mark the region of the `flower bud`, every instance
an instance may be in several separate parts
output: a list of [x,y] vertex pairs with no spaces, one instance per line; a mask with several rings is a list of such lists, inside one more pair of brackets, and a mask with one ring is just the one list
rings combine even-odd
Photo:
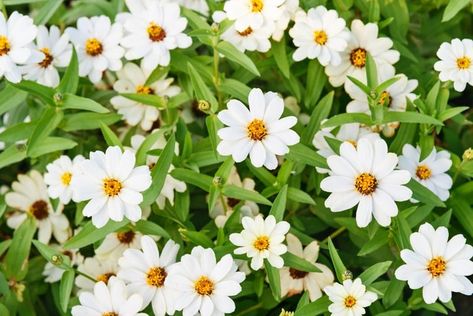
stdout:
[[465,150],[462,156],[463,160],[468,161],[473,160],[473,149],[471,148],[469,148]]
[[281,316],[294,316],[294,312],[288,311],[287,312],[284,308],[280,311],[282,312],[278,315]]
[[344,270],[342,277],[343,281],[345,280],[349,280],[353,279],[353,275],[351,271],[347,270],[345,272]]
[[208,113],[211,107],[209,102],[205,100],[199,100],[198,103],[198,108],[201,112]]

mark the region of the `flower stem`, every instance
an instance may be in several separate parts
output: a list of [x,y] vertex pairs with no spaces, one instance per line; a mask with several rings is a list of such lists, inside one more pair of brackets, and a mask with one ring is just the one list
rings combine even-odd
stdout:
[[77,269],[76,268],[76,273],[94,282],[95,284],[97,281],[97,280],[87,274],[86,274],[82,272]]
[[332,239],[333,239],[342,233],[346,230],[346,227],[342,226],[332,233],[322,241],[322,243],[326,243],[330,237],[331,240]]
[[246,315],[250,312],[258,309],[262,307],[263,305],[263,303],[261,302],[248,308],[242,311],[235,316],[242,316]]

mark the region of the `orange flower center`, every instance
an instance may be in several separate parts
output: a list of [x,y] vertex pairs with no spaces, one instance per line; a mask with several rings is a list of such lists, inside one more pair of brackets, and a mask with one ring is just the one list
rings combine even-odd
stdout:
[[358,192],[364,195],[369,195],[373,193],[376,189],[377,185],[377,179],[372,175],[368,173],[361,173],[355,180],[355,187]]
[[262,11],[263,10],[264,4],[262,0],[251,0],[251,10],[253,13],[257,13]]
[[464,57],[458,58],[456,62],[459,69],[468,69],[470,67],[471,63],[471,59],[469,57],[465,56]]
[[437,277],[442,275],[445,272],[446,268],[446,261],[441,257],[438,257],[431,259],[427,267],[427,270],[431,273],[433,277]]
[[151,22],[148,27],[147,29],[148,35],[151,40],[155,42],[159,42],[163,40],[166,36],[166,33],[164,29],[160,26],[153,22]]
[[253,243],[253,247],[259,251],[261,251],[268,250],[270,245],[269,237],[264,235],[257,237]]
[[419,165],[416,170],[416,175],[419,179],[424,180],[428,179],[430,178],[432,174],[431,169],[424,165]]
[[245,37],[253,33],[253,29],[251,27],[247,27],[244,31],[240,32],[238,30],[238,34],[241,36]]
[[167,277],[167,273],[165,269],[161,267],[153,267],[148,271],[146,281],[148,285],[158,287],[158,288],[163,286],[166,278]]
[[119,180],[112,178],[107,178],[103,180],[103,188],[104,192],[107,196],[111,197],[115,196],[119,194],[122,188],[122,184]]
[[106,284],[108,284],[108,282],[111,277],[117,275],[114,273],[105,273],[103,274],[102,274],[96,277],[96,279],[99,283],[101,281],[105,283]]
[[72,174],[70,172],[66,172],[61,175],[61,181],[64,186],[68,186],[70,183],[72,178]]
[[50,50],[47,48],[43,48],[39,50],[45,55],[45,58],[39,63],[40,67],[45,68],[46,68],[52,63],[54,58],[53,57],[51,54]]
[[322,30],[320,31],[315,31],[314,34],[314,40],[317,44],[321,45],[325,45],[327,41],[327,34]]
[[143,94],[147,95],[154,94],[154,90],[151,87],[142,85],[138,85],[136,88],[136,92],[139,94]]
[[366,50],[362,48],[358,48],[353,50],[352,51],[350,54],[350,60],[352,65],[358,68],[362,68],[365,66],[366,62]]
[[129,244],[134,240],[135,234],[133,231],[127,231],[123,232],[118,232],[116,235],[116,236],[120,243],[125,244]]
[[2,56],[6,54],[10,51],[11,45],[10,47],[10,43],[7,37],[2,35],[0,37],[0,56]]
[[249,123],[247,127],[248,135],[249,138],[256,141],[260,141],[264,139],[267,134],[267,130],[264,121],[259,119],[254,119]]
[[344,304],[347,308],[351,308],[355,305],[357,301],[356,300],[353,296],[350,295],[348,296],[344,299]]
[[209,279],[209,278],[205,276],[201,276],[196,282],[195,280],[194,287],[195,291],[200,295],[211,295],[214,289],[214,282]]
[[389,92],[385,91],[383,91],[380,96],[379,101],[378,99],[378,104],[382,106],[385,105],[389,106],[390,105],[392,100],[390,95]]
[[98,39],[94,38],[90,38],[86,40],[85,49],[86,53],[91,56],[95,56],[94,57],[99,55],[102,54],[103,50],[103,48],[102,44]]

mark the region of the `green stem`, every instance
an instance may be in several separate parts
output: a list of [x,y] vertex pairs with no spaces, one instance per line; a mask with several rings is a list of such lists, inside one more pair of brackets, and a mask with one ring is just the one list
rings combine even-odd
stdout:
[[465,161],[466,160],[462,160],[462,161],[456,170],[453,177],[453,183],[455,183],[462,168]]
[[335,238],[346,230],[346,227],[342,226],[332,233],[321,242],[322,243],[326,243],[330,237],[331,240]]
[[250,312],[258,309],[262,307],[263,307],[263,303],[261,302],[248,308],[242,311],[235,316],[242,316],[246,315]]
[[76,269],[76,273],[94,282],[94,283],[98,281],[97,280],[87,274],[84,273]]

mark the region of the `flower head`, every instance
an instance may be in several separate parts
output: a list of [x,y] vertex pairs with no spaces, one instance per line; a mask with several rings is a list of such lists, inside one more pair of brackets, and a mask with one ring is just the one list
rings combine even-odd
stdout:
[[376,293],[368,291],[359,278],[354,280],[349,279],[342,282],[344,284],[335,283],[324,288],[324,292],[328,295],[330,300],[332,303],[329,307],[329,311],[334,315],[348,315],[359,316],[365,314],[365,308],[371,305],[371,304],[378,299]]
[[[106,285],[112,276],[116,276],[118,268],[116,260],[101,260],[95,257],[89,257],[79,264],[77,270],[93,278],[95,278],[96,282],[103,281]],[[78,275],[75,281],[75,285],[82,291],[92,291],[94,287],[95,283],[91,279],[87,278],[82,275]]]
[[271,33],[274,31],[276,22],[281,16],[283,12],[281,5],[282,6],[285,0],[230,0],[225,2],[224,6],[224,10],[228,19],[235,22],[234,25],[236,30],[242,32],[248,27],[255,29],[259,29],[263,27],[268,27]]
[[46,166],[47,172],[44,176],[44,180],[48,187],[48,193],[50,197],[54,199],[58,197],[62,204],[68,204],[72,198],[73,190],[71,183],[73,175],[77,172],[78,164],[85,159],[83,156],[79,155],[72,160],[67,156],[63,155],[51,163]]

